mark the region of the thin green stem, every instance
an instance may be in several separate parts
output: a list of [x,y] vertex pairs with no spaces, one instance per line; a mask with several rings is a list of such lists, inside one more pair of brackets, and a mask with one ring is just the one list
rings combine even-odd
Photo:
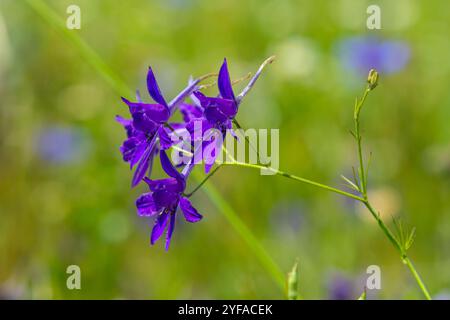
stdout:
[[374,87],[371,88],[369,83],[360,101],[356,103],[354,112],[355,138],[357,142],[357,150],[359,162],[359,172],[361,183],[361,191],[363,199],[361,201],[369,211],[376,221],[378,225],[388,239],[397,250],[399,253],[402,260],[408,267],[427,300],[431,300],[431,297],[423,281],[411,261],[406,252],[407,250],[394,235],[381,218],[379,212],[376,211],[371,204],[367,192],[367,172],[364,166],[363,156],[362,139],[360,132],[360,113],[363,105],[369,93]]
[[367,192],[366,185],[366,176],[364,168],[364,162],[362,148],[362,137],[360,133],[360,124],[359,117],[361,109],[367,97],[369,92],[369,88],[367,87],[361,100],[357,104],[355,108],[354,118],[355,128],[355,137],[357,141],[358,151],[359,166],[360,183],[363,195]]
[[415,268],[411,260],[405,255],[404,259],[403,257],[403,262],[407,265],[415,279],[421,289],[427,300],[432,300],[431,296],[429,293],[427,288],[422,279]]
[[326,185],[304,178],[300,177],[278,170],[271,167],[254,164],[245,163],[236,161],[232,162],[222,164],[224,165],[234,165],[244,167],[257,169],[262,170],[269,170],[277,175],[285,177],[294,180],[314,186],[319,188],[339,194],[360,201],[364,201],[364,199],[358,196],[336,188]]
[[222,164],[219,164],[194,188],[190,193],[184,195],[187,197],[190,197],[202,187],[206,182],[209,179],[220,169],[221,165]]
[[[390,230],[385,224],[382,220],[379,213],[373,208],[369,201],[370,200],[364,200],[363,203],[377,222],[379,226],[388,239],[394,246],[397,249],[401,256],[404,256],[404,250],[403,250],[401,245]],[[367,195],[364,196],[367,197]]]

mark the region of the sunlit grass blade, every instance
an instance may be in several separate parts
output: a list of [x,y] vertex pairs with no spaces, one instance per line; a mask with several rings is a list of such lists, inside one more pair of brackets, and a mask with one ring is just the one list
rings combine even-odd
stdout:
[[[259,260],[264,267],[269,273],[277,284],[280,289],[284,291],[284,274],[268,253],[264,247],[253,234],[249,228],[245,225],[238,215],[224,199],[213,185],[208,180],[203,186],[202,190],[209,196],[209,198],[225,217],[233,227],[244,240]],[[202,175],[199,172],[193,171],[192,176],[199,182],[203,179]]]
[[102,59],[78,34],[76,30],[69,30],[66,26],[64,20],[42,0],[25,0],[45,21],[59,32],[63,34],[64,38],[68,40],[78,51],[81,57],[92,66],[113,89],[121,96],[134,96],[134,91],[130,90],[126,84],[122,80]]

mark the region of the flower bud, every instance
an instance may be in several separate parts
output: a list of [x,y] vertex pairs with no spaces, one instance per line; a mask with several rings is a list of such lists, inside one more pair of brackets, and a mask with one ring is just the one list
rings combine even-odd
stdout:
[[378,85],[379,74],[378,73],[375,69],[371,69],[369,72],[368,76],[367,81],[369,85],[369,89],[372,90]]

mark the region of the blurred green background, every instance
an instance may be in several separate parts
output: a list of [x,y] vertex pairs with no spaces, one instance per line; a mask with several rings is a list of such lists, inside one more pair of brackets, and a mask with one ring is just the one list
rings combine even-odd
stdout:
[[[370,61],[380,66],[381,81],[364,106],[362,124],[365,148],[373,153],[369,181],[372,199],[388,223],[391,216],[402,217],[409,225],[417,227],[417,237],[410,254],[434,297],[450,296],[450,85],[449,2],[444,0],[420,1],[260,1],[140,0],[120,1],[57,0],[44,2],[65,22],[70,3],[81,7],[81,30],[67,31],[81,37],[133,90],[139,88],[144,95],[147,66],[152,65],[165,95],[172,98],[186,84],[188,77],[217,71],[224,57],[228,58],[232,79],[254,71],[265,58],[275,53],[277,61],[270,65],[240,108],[238,119],[244,127],[280,129],[280,169],[342,188],[341,174],[349,175],[356,162],[354,141],[350,134],[354,99],[362,94]],[[133,201],[146,187],[130,189],[131,175],[118,150],[125,132],[114,120],[114,115],[128,113],[118,94],[70,41],[23,0],[0,0],[0,298],[66,299],[115,298],[161,299],[220,298],[257,299],[286,298],[283,292],[247,244],[205,192],[198,192],[192,201],[205,218],[194,226],[179,219],[169,252],[165,252],[162,243],[150,247],[149,236],[153,221],[137,217]],[[382,272],[382,290],[369,292],[370,298],[423,298],[415,282],[367,211],[345,198],[277,176],[260,176],[256,170],[224,167],[211,181],[285,274],[299,257],[301,294],[308,299],[356,298],[361,294],[368,265],[379,265]],[[366,7],[376,2],[381,8],[382,30],[366,29]],[[66,289],[66,266],[74,264],[81,266],[81,290]]]

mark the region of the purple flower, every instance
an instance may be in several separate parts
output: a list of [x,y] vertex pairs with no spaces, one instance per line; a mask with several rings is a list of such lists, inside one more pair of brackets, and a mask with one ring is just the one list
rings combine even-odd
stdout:
[[116,120],[124,126],[127,134],[127,138],[122,145],[120,149],[123,156],[123,160],[130,163],[130,169],[137,165],[132,181],[132,188],[140,182],[147,172],[152,166],[153,158],[157,151],[156,142],[159,137],[160,146],[163,150],[169,148],[172,142],[167,129],[163,126],[169,119],[171,112],[168,104],[162,95],[152,70],[150,67],[147,76],[147,87],[150,95],[157,104],[149,104],[142,101],[137,92],[137,102],[132,102],[123,97],[122,99],[128,106],[132,119],[127,120],[117,115]]
[[338,44],[338,54],[341,61],[344,66],[345,67],[363,74],[367,74],[370,69],[375,69],[381,73],[389,74],[401,71],[407,64],[410,58],[410,48],[405,42],[399,41],[382,40],[375,37],[352,37],[340,41]]
[[[209,129],[218,129],[222,135],[222,139],[218,142],[214,140],[211,142],[206,141],[206,144],[213,143],[217,143],[216,150],[220,149],[221,143],[225,137],[227,129],[232,129],[232,119],[236,116],[238,109],[238,104],[233,91],[226,60],[225,58],[219,72],[218,81],[218,85],[220,97],[208,97],[198,91],[194,91],[194,98],[198,100],[198,106],[186,105],[179,107],[184,116],[185,121],[189,121],[185,128],[193,135],[194,127],[194,121],[201,121],[202,127],[201,137]],[[206,159],[205,172],[208,173],[219,153],[215,152]]]
[[137,212],[141,216],[157,216],[151,235],[151,244],[153,245],[161,236],[166,229],[166,242],[165,247],[168,251],[175,224],[176,213],[179,206],[187,222],[195,223],[203,218],[192,205],[188,198],[183,195],[186,185],[186,181],[189,171],[185,174],[179,173],[174,167],[168,158],[165,151],[160,150],[160,156],[161,164],[163,169],[169,176],[169,178],[156,180],[152,180],[146,177],[144,180],[149,186],[150,192],[141,195],[136,201]]
[[230,78],[227,66],[227,62],[225,58],[224,61],[219,72],[218,81],[218,86],[220,94],[220,97],[207,97],[198,91],[194,92],[195,97],[199,100],[200,104],[203,108],[203,115],[207,121],[211,123],[216,128],[220,130],[226,129],[230,129],[232,124],[231,121],[236,116],[238,109],[238,104],[234,95]]

